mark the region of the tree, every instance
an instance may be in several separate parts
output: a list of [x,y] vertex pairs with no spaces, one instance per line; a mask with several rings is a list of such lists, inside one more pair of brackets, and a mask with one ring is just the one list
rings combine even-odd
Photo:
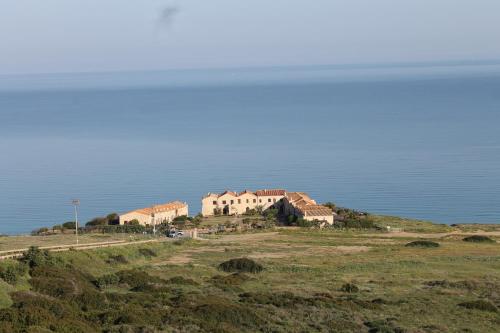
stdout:
[[38,247],[32,246],[25,252],[24,252],[22,257],[20,257],[19,261],[28,264],[29,267],[32,268],[43,265],[52,260],[50,253],[46,250],[41,251]]
[[108,224],[111,225],[118,225],[119,223],[119,215],[116,213],[111,213],[106,216],[107,221],[108,219]]
[[271,221],[276,220],[277,218],[278,213],[278,209],[272,208],[273,209],[269,209],[264,212],[264,216],[266,220]]
[[333,210],[334,212],[336,209],[336,204],[332,202],[327,202],[323,204],[323,206],[327,207]]
[[103,217],[97,217],[86,223],[86,226],[98,226],[107,225],[108,223],[108,222],[107,218]]
[[70,222],[66,222],[62,224],[62,227],[65,229],[75,229],[76,227],[76,223],[73,221],[68,221]]
[[136,226],[140,225],[140,222],[136,219],[134,219],[130,221],[126,224],[129,225],[136,225]]

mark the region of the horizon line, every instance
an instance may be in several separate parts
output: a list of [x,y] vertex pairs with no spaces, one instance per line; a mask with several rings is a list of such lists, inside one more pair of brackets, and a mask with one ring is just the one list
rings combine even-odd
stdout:
[[72,71],[50,72],[16,73],[0,73],[0,78],[5,77],[24,77],[35,76],[58,75],[78,75],[107,74],[130,73],[150,73],[173,72],[219,71],[246,70],[267,70],[271,69],[284,70],[317,69],[315,70],[326,69],[360,69],[383,68],[411,68],[446,67],[481,66],[500,65],[500,58],[491,58],[489,59],[478,59],[474,60],[468,59],[446,60],[387,62],[346,63],[329,64],[295,65],[281,65],[239,66],[217,67],[191,67],[135,70],[125,69],[94,71]]

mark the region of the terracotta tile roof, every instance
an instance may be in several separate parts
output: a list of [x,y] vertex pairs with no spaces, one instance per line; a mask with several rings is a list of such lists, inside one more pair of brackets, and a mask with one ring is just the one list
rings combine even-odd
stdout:
[[247,190],[245,190],[241,192],[237,195],[240,196],[241,196],[245,194],[250,194],[255,196],[256,194],[254,192]]
[[309,206],[304,209],[304,212],[306,216],[328,216],[333,215],[333,211],[330,208],[319,205],[315,205],[313,206]]
[[234,196],[238,196],[239,195],[235,192],[226,190],[227,191],[225,191],[218,196],[220,197],[227,194],[230,195]]
[[133,213],[137,213],[150,216],[154,211],[154,213],[165,212],[170,211],[186,207],[187,205],[186,203],[178,201],[174,201],[165,204],[157,205],[150,207],[143,208],[131,211],[125,214]]
[[264,190],[260,190],[256,191],[256,195],[259,196],[284,196],[286,193],[286,191],[282,189],[266,189]]
[[306,216],[324,216],[333,215],[333,211],[329,208],[318,204],[305,193],[301,192],[290,192],[285,195],[290,204],[298,209]]

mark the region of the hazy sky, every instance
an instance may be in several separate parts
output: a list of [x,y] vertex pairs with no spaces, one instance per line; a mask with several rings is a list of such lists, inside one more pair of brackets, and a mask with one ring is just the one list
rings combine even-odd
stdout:
[[500,59],[500,0],[166,0],[0,0],[0,74],[160,69],[180,68],[365,63],[474,59]]

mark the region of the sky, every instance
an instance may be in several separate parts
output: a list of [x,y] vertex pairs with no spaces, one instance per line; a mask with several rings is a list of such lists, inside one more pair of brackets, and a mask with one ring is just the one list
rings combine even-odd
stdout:
[[236,0],[0,0],[0,75],[11,74],[154,70],[172,69],[341,64],[500,59],[500,1],[494,0]]

